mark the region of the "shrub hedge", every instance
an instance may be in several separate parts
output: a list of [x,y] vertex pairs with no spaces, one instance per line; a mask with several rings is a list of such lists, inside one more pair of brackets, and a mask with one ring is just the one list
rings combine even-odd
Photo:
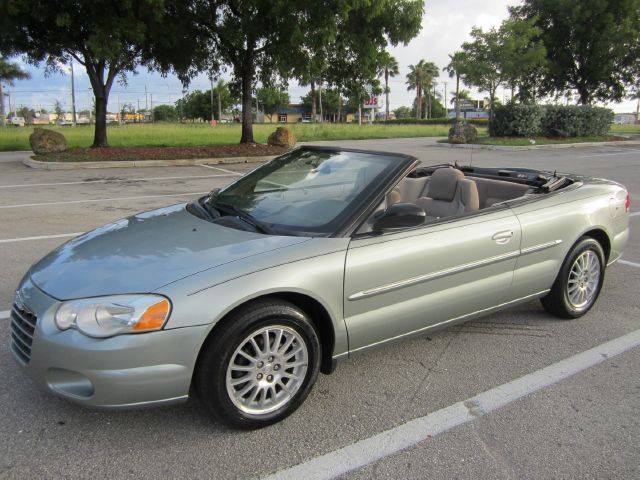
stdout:
[[573,137],[606,135],[613,119],[613,111],[607,108],[588,106],[546,106],[510,104],[495,107],[490,127],[491,136],[503,137],[522,136],[540,136],[551,137],[566,136]]
[[[407,118],[384,120],[376,121],[375,123],[390,125],[420,124],[427,125],[449,125],[455,123],[455,119],[444,117],[442,118],[431,118],[427,119]],[[466,123],[483,126],[485,126],[489,123],[487,119],[481,119],[476,118],[472,119],[461,119]]]
[[535,136],[540,134],[541,130],[541,123],[544,113],[542,108],[537,105],[515,105],[501,105],[495,107],[490,127],[490,132],[491,136],[503,136],[507,137],[518,136]]

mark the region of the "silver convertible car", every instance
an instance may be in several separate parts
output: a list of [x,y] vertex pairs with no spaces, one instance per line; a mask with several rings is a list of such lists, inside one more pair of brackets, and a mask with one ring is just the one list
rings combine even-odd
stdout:
[[197,397],[215,418],[238,427],[255,428],[277,422],[293,412],[306,398],[319,373],[333,372],[338,359],[394,341],[444,328],[538,297],[549,313],[564,318],[581,317],[594,305],[602,286],[606,267],[619,258],[628,236],[630,198],[623,186],[607,180],[517,168],[483,168],[442,165],[426,167],[411,156],[337,148],[303,147],[282,155],[227,186],[193,202],[161,208],[111,223],[69,241],[32,266],[19,285],[11,313],[11,350],[18,365],[41,387],[64,398],[93,407],[128,407],[167,404]]

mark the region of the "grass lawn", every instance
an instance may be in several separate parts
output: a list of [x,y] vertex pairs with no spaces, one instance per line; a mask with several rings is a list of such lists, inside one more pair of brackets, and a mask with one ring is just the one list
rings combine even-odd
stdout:
[[[238,143],[241,135],[241,126],[237,124],[218,125],[215,129],[206,124],[130,124],[128,125],[108,125],[108,139],[111,147],[126,147],[173,146],[177,147],[234,144]],[[362,139],[447,136],[448,125],[379,125],[335,124],[287,124],[299,141],[341,140]],[[8,127],[0,129],[0,151],[23,150],[30,150],[28,138],[33,131],[33,127]],[[72,127],[44,127],[63,133],[67,139],[69,147],[89,147],[93,140],[94,127],[87,125]],[[254,138],[257,143],[266,143],[268,136],[280,125],[274,124],[255,124],[254,129]]]
[[611,133],[636,133],[640,134],[640,124],[629,125],[625,124],[626,125],[612,125],[609,131]]

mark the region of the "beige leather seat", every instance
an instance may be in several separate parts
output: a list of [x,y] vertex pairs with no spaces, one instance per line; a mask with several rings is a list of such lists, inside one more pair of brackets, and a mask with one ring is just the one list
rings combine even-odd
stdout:
[[452,168],[439,168],[433,172],[427,187],[426,195],[417,199],[416,204],[425,210],[428,219],[435,219],[475,211],[479,209],[479,197],[476,184],[471,180],[465,179],[464,174],[459,170]]

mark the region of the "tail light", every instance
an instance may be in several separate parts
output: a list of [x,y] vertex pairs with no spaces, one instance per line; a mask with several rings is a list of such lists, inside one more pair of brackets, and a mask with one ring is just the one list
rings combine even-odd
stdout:
[[628,193],[627,192],[626,201],[625,199],[625,204],[626,212],[628,213],[630,209],[631,202],[630,201],[630,197]]

